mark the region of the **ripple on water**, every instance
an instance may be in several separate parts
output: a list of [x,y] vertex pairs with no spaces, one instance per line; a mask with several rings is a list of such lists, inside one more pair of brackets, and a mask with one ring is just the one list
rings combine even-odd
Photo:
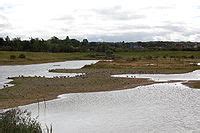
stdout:
[[[85,132],[89,133],[96,132],[102,133],[103,132],[169,132],[185,132],[200,131],[200,93],[198,90],[194,90],[179,83],[163,83],[161,84],[157,84],[138,87],[133,89],[109,92],[82,93],[72,94],[68,94],[62,95],[57,99],[46,102],[46,109],[44,109],[44,104],[40,103],[39,120],[43,122],[48,124],[52,123],[55,132],[59,133],[63,131],[68,132]],[[32,104],[21,108],[27,108],[31,110],[34,115],[38,115],[37,104]]]

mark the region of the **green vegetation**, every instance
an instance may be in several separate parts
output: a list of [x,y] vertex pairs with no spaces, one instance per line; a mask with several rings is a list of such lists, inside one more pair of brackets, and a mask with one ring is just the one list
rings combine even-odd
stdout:
[[25,54],[21,54],[17,57],[19,58],[23,58],[22,59],[26,58]]
[[116,52],[115,55],[117,57],[125,59],[148,59],[165,58],[163,59],[169,58],[186,59],[199,59],[200,61],[200,52],[196,51],[135,51],[131,52]]
[[19,109],[12,109],[5,112],[0,113],[0,132],[3,133],[42,133],[41,125],[36,120],[31,118],[31,114],[30,113],[26,111],[22,111]]
[[85,68],[92,69],[109,69],[126,70],[130,70],[131,73],[140,73],[138,74],[147,73],[155,73],[153,74],[160,73],[183,73],[190,72],[195,70],[200,69],[200,66],[199,66],[193,62],[200,62],[199,59],[186,59],[168,58],[164,59],[160,58],[156,58],[148,59],[144,58],[139,60],[140,59],[135,58],[134,60],[128,59],[124,59],[111,61],[109,62],[105,61],[101,61],[95,64],[87,66],[85,66]]
[[161,61],[173,62],[176,61],[184,63],[185,62],[195,63],[200,62],[200,52],[196,51],[142,51],[122,52],[114,52],[111,50],[106,50],[104,54],[104,52],[84,52],[64,53],[58,53],[38,52],[28,52],[4,51],[0,51],[0,65],[13,64],[30,64],[39,63],[54,62],[70,60],[94,59],[112,59],[116,61],[139,62],[146,62],[146,64],[152,62],[157,63]]
[[14,55],[10,55],[10,59],[12,60],[16,59],[16,56]]
[[108,50],[112,50],[115,52],[125,52],[129,51],[142,50],[142,51],[147,50],[176,50],[183,51],[185,50],[196,51],[200,50],[200,43],[196,42],[178,42],[160,41],[140,42],[89,42],[86,38],[81,41],[80,41],[76,39],[70,39],[68,36],[64,39],[60,39],[54,36],[47,40],[36,38],[32,38],[29,40],[21,40],[20,38],[16,38],[10,39],[8,36],[5,38],[0,37],[0,50],[3,51],[21,51],[42,52],[92,52],[104,52],[104,53]]
[[73,53],[54,53],[36,52],[32,52],[8,51],[0,51],[0,65],[17,64],[34,64],[39,63],[56,62],[69,60],[90,59],[95,59],[89,56],[91,54],[87,53],[83,53],[85,52],[79,53],[81,52]]

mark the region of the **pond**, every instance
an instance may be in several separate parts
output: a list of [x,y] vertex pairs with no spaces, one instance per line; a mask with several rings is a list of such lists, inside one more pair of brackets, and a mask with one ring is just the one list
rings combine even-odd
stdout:
[[[38,119],[42,124],[44,128],[47,125],[52,125],[54,133],[60,133],[64,132],[71,133],[108,133],[113,132],[117,133],[148,132],[200,132],[200,90],[192,89],[181,83],[187,80],[199,80],[200,76],[200,71],[198,70],[193,72],[182,74],[136,74],[114,75],[112,77],[137,78],[149,78],[156,81],[167,81],[174,80],[174,83],[158,83],[151,85],[141,86],[134,88],[125,90],[106,92],[80,93],[59,95],[57,99],[44,102],[36,103],[19,107],[22,109],[27,109],[32,112],[33,117],[38,117]],[[77,74],[68,74],[48,73],[49,69],[58,69],[62,68],[75,69],[80,68],[87,64],[95,63],[98,61],[71,61],[31,65],[0,66],[0,82],[2,85],[9,82],[8,81],[7,77],[13,77],[21,75],[28,76],[43,76],[51,78],[55,76],[60,76],[64,75],[69,76],[74,76]]]
[[[69,133],[108,133],[113,132],[118,133],[127,132],[125,133],[140,132],[200,132],[200,91],[198,90],[192,89],[182,84],[186,80],[199,80],[199,71],[194,71],[194,72],[182,74],[143,74],[137,75],[133,74],[127,75],[112,75],[115,77],[125,77],[132,78],[130,77],[150,78],[156,81],[165,81],[174,80],[173,83],[158,83],[151,85],[142,86],[131,89],[125,90],[106,92],[80,93],[60,95],[57,99],[38,103],[40,104],[30,104],[19,108],[31,110],[33,116],[38,116],[39,121],[48,125],[52,124],[54,133],[68,132]],[[175,81],[175,80],[182,80],[184,81]]]

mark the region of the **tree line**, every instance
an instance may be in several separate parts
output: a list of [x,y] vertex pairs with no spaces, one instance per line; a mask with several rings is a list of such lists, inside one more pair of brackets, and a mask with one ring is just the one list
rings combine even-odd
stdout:
[[198,42],[180,42],[160,41],[140,42],[90,42],[86,39],[80,41],[76,39],[70,39],[68,36],[64,39],[58,39],[60,38],[54,36],[49,39],[46,40],[37,38],[31,38],[28,40],[21,40],[21,38],[16,38],[10,39],[8,36],[4,38],[0,36],[0,50],[3,51],[20,51],[41,52],[86,52],[90,51],[91,52],[108,52],[123,51],[144,50],[200,50],[200,43]]

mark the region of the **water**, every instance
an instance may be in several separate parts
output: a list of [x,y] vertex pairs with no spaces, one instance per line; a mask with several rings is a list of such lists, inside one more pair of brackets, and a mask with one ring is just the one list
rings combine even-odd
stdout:
[[192,72],[181,74],[128,74],[116,75],[112,75],[112,77],[118,77],[131,78],[135,77],[136,78],[146,78],[156,81],[170,81],[185,80],[183,81],[192,80],[200,80],[200,70],[197,70]]
[[[33,104],[21,107],[22,108],[31,110],[34,116],[38,116],[40,122],[45,123],[49,125],[52,124],[55,133],[60,133],[64,132],[73,133],[108,133],[112,132],[119,133],[130,133],[134,132],[138,133],[149,132],[200,132],[200,91],[198,90],[192,89],[184,85],[180,82],[168,83],[159,83],[151,85],[142,86],[132,89],[108,92],[81,93],[60,95],[57,99],[49,101],[45,104],[41,102],[38,110],[38,104]],[[194,71],[194,72],[182,74],[151,74],[129,75],[116,75],[113,77],[131,77],[150,78],[156,81],[185,80],[199,80],[199,71]]]
[[46,109],[44,103],[40,103],[40,109],[38,113],[37,104],[32,104],[27,106],[23,106],[22,108],[31,110],[34,116],[39,115],[39,121],[48,125],[52,124],[55,133],[102,133],[108,133],[112,132],[117,133],[127,133],[138,132],[142,133],[147,132],[191,132],[195,131],[200,132],[200,91],[192,89],[183,85],[180,83],[166,83],[150,85],[138,87],[133,89],[109,92],[82,93],[61,95],[58,99],[49,101],[46,104]]
[[0,89],[3,88],[4,84],[5,85],[13,86],[9,84],[8,83],[13,80],[9,79],[6,78],[10,77],[19,77],[19,75],[22,75],[26,77],[31,76],[31,77],[36,76],[44,76],[48,78],[51,78],[55,76],[67,76],[72,77],[77,75],[81,75],[81,73],[77,74],[78,73],[53,73],[49,72],[49,70],[54,69],[60,69],[64,68],[69,69],[78,69],[84,66],[85,65],[92,64],[97,62],[97,60],[82,60],[78,61],[67,61],[63,62],[47,63],[41,64],[23,65],[14,65],[4,66],[0,66]]
[[[173,132],[193,132],[197,133],[200,132],[200,90],[192,89],[182,84],[186,80],[199,80],[200,71],[199,70],[190,73],[180,74],[143,74],[137,75],[133,74],[121,75],[112,75],[115,77],[126,77],[130,78],[132,77],[149,78],[156,81],[183,80],[171,83],[159,83],[151,85],[142,86],[131,89],[125,90],[106,92],[81,93],[60,95],[57,99],[39,103],[39,109],[37,103],[19,107],[22,109],[27,109],[32,112],[33,117],[38,116],[38,120],[42,123],[43,126],[52,124],[54,133],[103,133],[128,133],[161,132],[165,132],[169,133]],[[71,69],[80,67],[88,63],[95,63],[92,61],[74,61],[65,63],[68,65],[63,66]],[[54,69],[62,66],[56,66],[50,63],[52,65],[48,65],[43,69],[43,67],[38,67],[38,70],[42,69],[41,71],[37,71],[38,75],[42,75],[44,70],[47,72],[48,69]],[[17,76],[22,73],[15,72]],[[35,73],[28,73],[33,75],[37,74]],[[26,71],[30,71],[27,67]]]

